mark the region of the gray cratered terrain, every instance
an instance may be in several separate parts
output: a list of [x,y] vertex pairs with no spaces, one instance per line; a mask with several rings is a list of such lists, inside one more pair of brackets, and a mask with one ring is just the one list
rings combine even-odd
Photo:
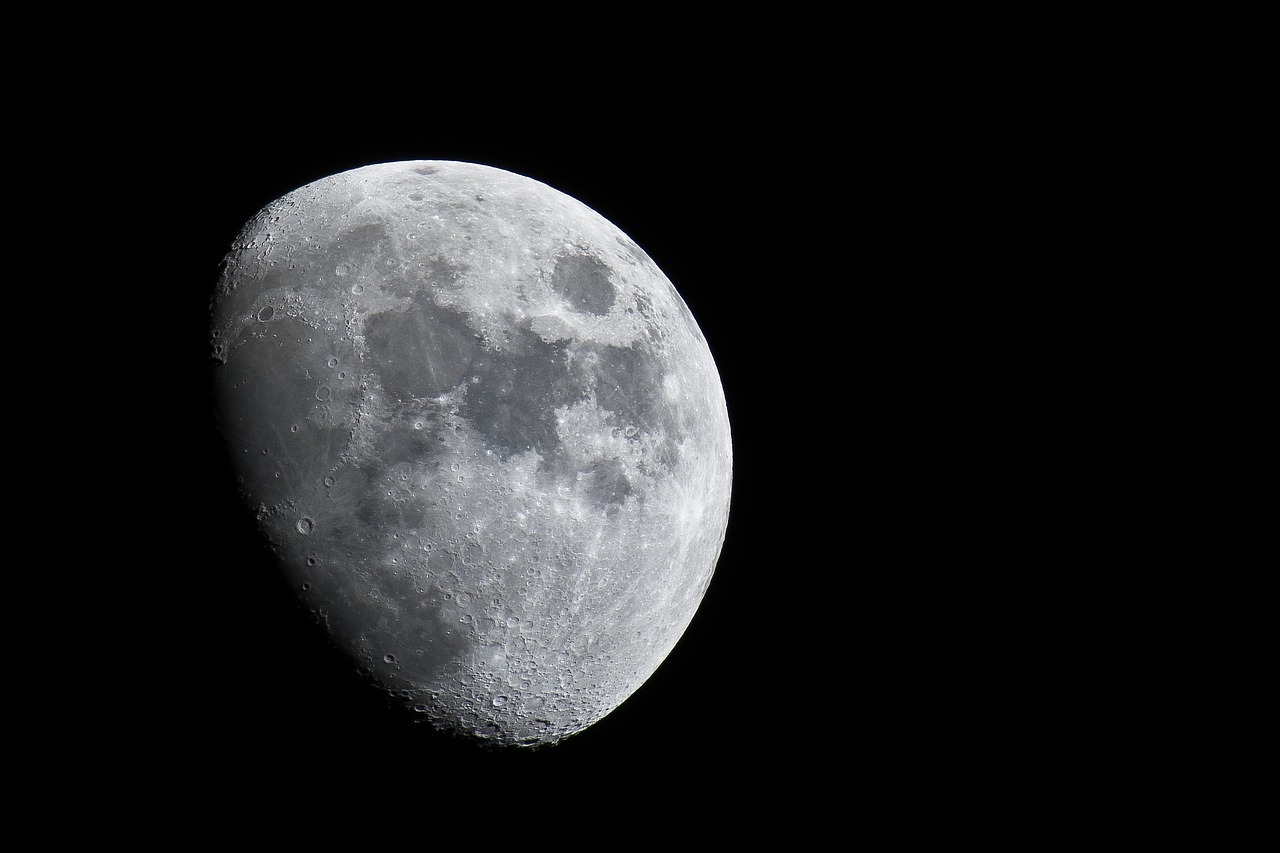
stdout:
[[590,726],[618,706],[654,672],[687,628],[711,580],[728,521],[732,454],[725,398],[708,345],[683,300],[652,260],[617,228],[583,204],[537,181],[489,167],[459,162],[417,161],[365,166],[308,184],[267,206],[246,225],[228,257],[213,300],[212,327],[220,424],[236,465],[241,489],[290,583],[344,651],[383,687],[438,728],[504,744],[547,745]]

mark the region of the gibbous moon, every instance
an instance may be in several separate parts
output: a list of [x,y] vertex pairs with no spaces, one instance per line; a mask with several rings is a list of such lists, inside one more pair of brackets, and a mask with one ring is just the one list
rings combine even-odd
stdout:
[[631,239],[584,204],[535,180],[479,164],[414,160],[366,166],[315,181],[269,204],[244,227],[226,260],[211,306],[218,416],[243,494],[288,581],[341,649],[379,685],[438,729],[505,745],[550,745],[588,727],[615,709],[655,671],[687,628],[710,582],[724,539],[730,504],[732,451],[724,391],[706,340],[672,283]]

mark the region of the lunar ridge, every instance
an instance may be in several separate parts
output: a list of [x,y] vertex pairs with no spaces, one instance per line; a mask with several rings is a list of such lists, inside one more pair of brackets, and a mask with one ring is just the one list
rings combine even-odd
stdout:
[[615,709],[657,669],[688,626],[710,582],[725,537],[731,488],[732,448],[724,393],[706,339],[676,289],[643,250],[591,208],[537,181],[490,167],[451,161],[414,161],[366,166],[312,182],[271,203],[247,223],[227,256],[210,308],[218,419],[243,493],[287,580],[337,643],[376,683],[437,728],[504,745],[549,745],[580,731]]

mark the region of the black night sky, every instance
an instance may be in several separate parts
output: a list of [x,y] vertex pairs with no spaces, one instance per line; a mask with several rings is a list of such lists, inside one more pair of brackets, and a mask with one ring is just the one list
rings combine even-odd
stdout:
[[[718,787],[768,799],[793,790],[796,779],[845,770],[830,746],[850,739],[851,704],[858,702],[857,609],[841,602],[836,587],[857,564],[851,550],[834,557],[824,542],[852,487],[826,448],[848,440],[850,420],[858,417],[853,383],[830,384],[830,352],[847,346],[851,327],[837,312],[853,278],[823,278],[832,254],[847,255],[850,243],[823,243],[843,227],[816,198],[832,192],[831,177],[799,155],[817,151],[819,132],[782,144],[739,111],[658,121],[639,115],[567,130],[563,123],[542,124],[536,109],[505,122],[478,105],[404,125],[330,132],[308,125],[287,136],[227,133],[185,174],[183,238],[168,284],[184,322],[169,329],[176,349],[169,370],[183,380],[161,411],[191,440],[159,475],[195,499],[170,512],[192,521],[180,538],[187,556],[167,569],[172,602],[145,630],[170,638],[159,698],[137,710],[142,726],[158,742],[166,771],[188,779],[210,766],[248,767],[250,784],[298,786],[323,778],[338,786],[358,779],[393,778],[427,788],[433,779],[499,773],[533,784],[588,778],[626,787],[655,773],[679,785]],[[451,159],[486,164],[535,178],[582,201],[628,233],[670,278],[700,324],[721,372],[734,436],[734,487],[728,533],[713,582],[695,619],[670,656],[643,687],[604,720],[553,748],[494,753],[432,734],[362,685],[296,606],[260,550],[220,448],[207,381],[211,365],[206,323],[208,300],[222,259],[239,229],[262,206],[298,186],[345,169],[403,159]],[[851,535],[853,519],[840,519],[844,535]]]
[[[1113,131],[1017,82],[1021,68],[992,62],[990,80],[965,77],[973,42],[962,37],[936,60],[915,19],[878,56],[861,48],[882,35],[796,15],[786,33],[769,16],[743,41],[730,31],[693,33],[675,58],[675,36],[611,55],[606,39],[535,80],[537,38],[519,55],[530,75],[489,63],[484,31],[371,13],[377,33],[293,38],[293,24],[259,24],[259,10],[212,9],[177,40],[126,19],[141,49],[95,25],[81,27],[100,54],[27,94],[9,134],[37,156],[11,159],[14,238],[45,237],[35,277],[11,278],[11,317],[34,333],[12,338],[14,462],[63,461],[65,472],[33,478],[46,492],[30,499],[16,488],[11,579],[36,579],[37,591],[10,594],[10,610],[36,625],[14,632],[12,658],[45,678],[12,683],[52,725],[29,744],[17,727],[12,752],[38,755],[40,772],[10,774],[75,823],[83,800],[107,804],[90,830],[123,838],[179,826],[169,848],[222,827],[247,844],[250,807],[288,828],[351,818],[367,830],[360,844],[441,844],[442,828],[464,829],[467,844],[580,847],[629,842],[631,826],[670,832],[684,815],[741,837],[764,825],[787,833],[786,850],[818,847],[795,835],[824,823],[853,844],[865,819],[888,831],[1000,825],[1006,814],[1064,795],[1051,831],[1089,805],[1059,768],[1124,782],[1089,733],[1111,731],[1114,685],[1090,680],[1088,597],[1110,600],[1107,550],[1083,556],[1097,513],[1068,468],[1085,454],[1071,429],[1106,436],[1112,414],[1069,366],[1093,344],[1054,325],[1107,315],[1116,272],[1090,254],[1095,210],[1122,235],[1104,177],[1071,185],[1109,155]],[[360,681],[299,607],[260,545],[215,427],[208,307],[222,260],[243,225],[265,205],[308,182],[367,164],[412,159],[471,161],[534,178],[583,202],[624,231],[668,276],[700,325],[722,377],[735,450],[729,527],[713,580],[688,630],[651,678],[608,717],[553,748],[493,752],[429,732]],[[606,800],[623,819],[604,834],[582,828]],[[1054,140],[1076,126],[1088,144],[1058,149]],[[698,41],[734,44],[728,63]],[[85,317],[83,328],[62,328],[65,307]],[[623,64],[643,65],[635,83],[614,74]],[[459,57],[431,49],[455,38]],[[946,20],[933,41],[954,40]],[[1086,492],[1110,487],[1101,472]]]

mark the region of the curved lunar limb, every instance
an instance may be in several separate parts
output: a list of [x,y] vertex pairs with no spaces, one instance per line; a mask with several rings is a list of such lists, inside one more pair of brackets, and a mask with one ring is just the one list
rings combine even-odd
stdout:
[[712,578],[729,518],[732,449],[724,393],[708,345],[685,303],[653,261],[621,231],[583,204],[537,181],[478,164],[415,160],[362,167],[305,185],[267,206],[245,226],[227,259],[212,302],[212,340],[219,419],[247,500],[290,583],[344,651],[385,689],[438,728],[515,746],[553,744],[597,721],[619,705],[655,671],[688,626]]

